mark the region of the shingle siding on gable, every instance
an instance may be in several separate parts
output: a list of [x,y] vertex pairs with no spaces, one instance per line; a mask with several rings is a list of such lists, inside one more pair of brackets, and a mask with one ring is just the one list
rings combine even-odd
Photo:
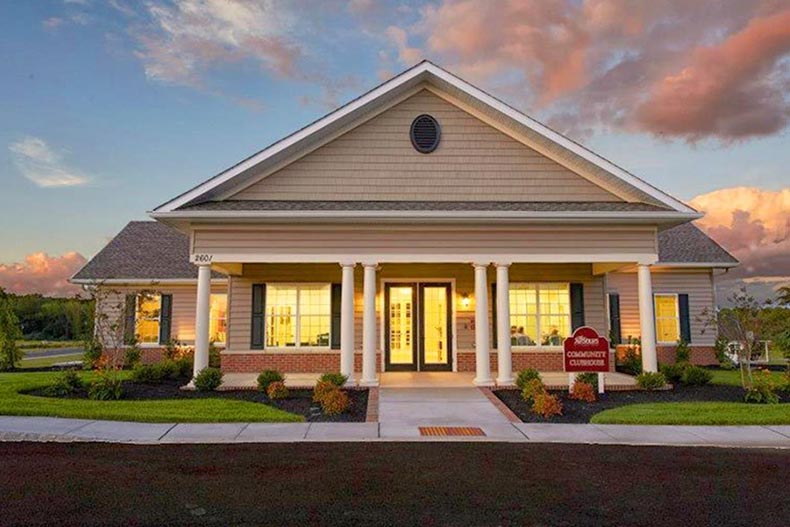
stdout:
[[[430,92],[424,90],[288,166],[243,190],[231,198],[241,200],[379,200],[434,201],[622,201],[621,199],[479,120]],[[438,119],[442,132],[441,141],[436,151],[430,154],[421,154],[414,149],[409,138],[409,129],[413,119],[424,112]]]

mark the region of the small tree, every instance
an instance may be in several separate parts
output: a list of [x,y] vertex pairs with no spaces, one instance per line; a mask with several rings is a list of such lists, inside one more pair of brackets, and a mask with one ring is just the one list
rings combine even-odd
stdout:
[[786,305],[790,306],[790,285],[786,285],[779,288],[777,292],[777,303],[781,305]]
[[744,287],[732,293],[728,299],[731,307],[712,312],[706,308],[699,317],[704,324],[703,333],[712,328],[717,330],[719,336],[724,338],[728,342],[737,344],[736,349],[742,385],[745,389],[751,388],[754,382],[751,367],[753,352],[758,349],[759,344],[762,339],[763,321],[760,315],[765,304],[757,301],[755,297],[747,293]]
[[0,287],[0,370],[12,370],[16,368],[23,355],[22,351],[18,349],[16,341],[22,338],[22,333],[20,327],[19,321],[13,310],[8,297],[4,290]]

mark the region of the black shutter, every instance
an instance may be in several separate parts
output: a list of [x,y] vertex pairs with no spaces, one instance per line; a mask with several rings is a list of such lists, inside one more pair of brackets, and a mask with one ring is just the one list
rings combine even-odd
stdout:
[[492,324],[492,335],[493,347],[498,348],[498,335],[497,312],[497,284],[492,282],[491,287],[491,302]]
[[127,294],[125,300],[124,331],[124,344],[129,344],[134,341],[136,329],[135,327],[136,323],[136,302],[137,294]]
[[265,319],[265,298],[266,284],[252,284],[252,308],[251,331],[251,349],[264,349]]
[[570,283],[571,318],[572,330],[575,331],[576,329],[585,325],[584,303],[583,288],[583,284],[579,283]]
[[680,339],[687,343],[691,343],[690,311],[689,308],[689,298],[688,294],[679,294],[678,297],[680,325]]
[[613,346],[622,343],[621,330],[620,305],[619,293],[609,293],[609,309],[610,329],[610,333],[609,337]]
[[342,288],[342,284],[334,283],[331,286],[331,349],[340,349],[341,345],[341,310]]
[[163,345],[169,342],[171,338],[172,303],[172,294],[161,294],[160,313],[160,320],[159,343]]

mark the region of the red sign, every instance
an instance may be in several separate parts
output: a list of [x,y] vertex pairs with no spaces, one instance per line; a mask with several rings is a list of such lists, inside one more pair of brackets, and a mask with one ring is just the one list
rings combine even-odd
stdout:
[[610,348],[608,340],[604,337],[599,336],[595,329],[585,326],[579,328],[569,337],[564,340],[564,371],[569,372],[609,372],[609,365]]

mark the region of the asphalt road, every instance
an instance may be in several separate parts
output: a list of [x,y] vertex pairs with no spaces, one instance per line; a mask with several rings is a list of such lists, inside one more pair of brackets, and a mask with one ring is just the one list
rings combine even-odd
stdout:
[[143,446],[72,443],[0,443],[0,525],[302,525],[535,525],[550,526],[581,525],[756,525],[762,527],[785,525],[790,517],[790,499],[786,484],[790,451],[692,448],[462,443],[310,443],[286,444]]
[[84,348],[80,347],[66,347],[62,348],[31,349],[24,350],[26,359],[42,358],[80,353],[84,353]]

